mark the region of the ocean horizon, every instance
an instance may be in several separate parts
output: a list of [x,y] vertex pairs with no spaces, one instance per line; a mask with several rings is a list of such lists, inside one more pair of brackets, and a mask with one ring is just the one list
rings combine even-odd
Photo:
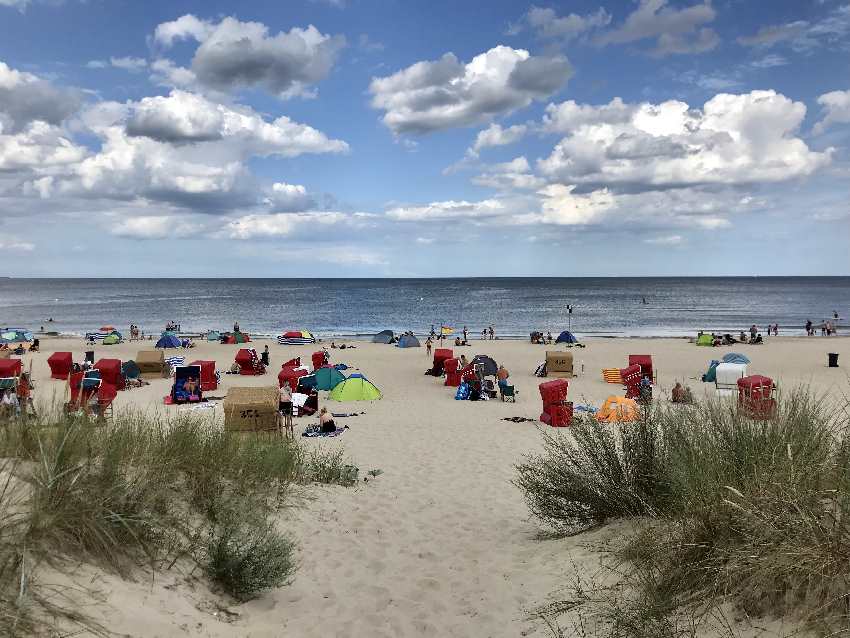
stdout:
[[432,326],[452,326],[458,333],[466,326],[473,337],[492,324],[498,338],[523,338],[534,329],[556,333],[568,328],[580,336],[688,336],[699,330],[737,332],[756,324],[762,331],[767,324],[780,324],[780,334],[802,334],[804,322],[829,320],[843,328],[850,308],[850,276],[837,276],[657,277],[321,278],[0,278],[0,325],[81,335],[108,323],[123,331],[133,322],[147,334],[157,334],[172,320],[188,333],[229,329],[237,320],[244,331],[259,336],[272,336],[291,329],[307,329],[322,337],[362,336],[388,329],[426,334]]

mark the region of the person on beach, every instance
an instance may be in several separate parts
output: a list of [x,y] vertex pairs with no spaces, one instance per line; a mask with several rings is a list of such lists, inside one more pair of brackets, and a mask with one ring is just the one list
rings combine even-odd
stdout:
[[489,339],[492,340],[494,339],[494,329],[492,325],[488,327],[489,335]]
[[468,363],[467,359],[465,355],[461,355],[459,360],[459,364],[461,369],[465,368],[468,364]]
[[329,413],[325,407],[322,407],[319,414],[319,418],[320,432],[325,433],[331,433],[336,431],[336,426],[332,414]]
[[234,321],[233,331],[234,333],[238,333],[240,332],[240,328],[238,322],[239,321],[235,322]]
[[805,325],[805,329],[807,336],[812,336],[814,331],[813,330],[813,325],[812,320],[808,319]]
[[827,332],[826,333],[827,327],[826,321],[824,318],[820,324],[821,336],[826,336]]
[[468,330],[466,326],[464,326],[462,331],[463,337],[463,342],[465,345],[468,341]]
[[758,333],[757,325],[753,324],[750,329],[750,335],[751,341],[754,341]]
[[510,375],[508,370],[506,369],[504,365],[499,365],[497,372],[497,379],[501,385],[501,383],[506,382]]
[[431,355],[433,342],[431,337],[429,336],[427,340],[426,341],[426,357],[430,358]]
[[294,431],[292,419],[293,413],[293,408],[291,388],[289,381],[285,381],[283,385],[280,389],[279,404],[279,413],[283,421],[283,429],[287,438],[294,438]]

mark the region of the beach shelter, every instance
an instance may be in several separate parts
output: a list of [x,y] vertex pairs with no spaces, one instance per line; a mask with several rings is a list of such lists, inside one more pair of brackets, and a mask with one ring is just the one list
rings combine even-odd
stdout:
[[609,396],[604,403],[602,407],[596,415],[597,421],[602,422],[614,423],[619,422],[631,422],[639,419],[639,411],[637,402],[632,399],[616,396]]
[[120,343],[120,339],[117,334],[113,333],[106,336],[102,341],[103,345],[115,345]]
[[108,384],[118,389],[123,389],[125,385],[122,370],[121,360],[117,359],[100,359],[94,364],[93,368],[99,371],[104,384]]
[[218,380],[216,374],[216,362],[211,360],[198,360],[190,363],[189,366],[197,366],[200,370],[200,386],[203,391],[209,391],[217,389],[218,385]]
[[268,387],[234,387],[229,389],[223,402],[225,431],[243,431],[276,430],[278,423],[279,389],[273,386]]
[[459,359],[452,358],[444,361],[443,365],[446,376],[445,383],[444,385],[452,387],[459,387],[462,380],[462,371],[459,364]]
[[719,360],[711,360],[708,368],[705,374],[702,375],[702,382],[716,382],[716,369],[720,362]]
[[165,358],[162,350],[142,350],[137,353],[135,361],[141,372],[142,378],[156,378],[166,376],[167,369],[165,363]]
[[328,395],[329,399],[342,402],[379,400],[382,396],[380,391],[370,382],[366,378],[359,374],[354,374],[337,385]]
[[200,402],[203,397],[203,389],[200,380],[202,367],[190,364],[185,366],[179,366],[175,368],[174,377],[174,382],[172,386],[171,397],[172,403],[177,404],[192,402]]
[[709,334],[703,334],[697,338],[696,345],[701,346],[713,346],[713,337]]
[[416,347],[420,347],[421,345],[419,341],[415,336],[411,335],[404,335],[399,338],[399,340],[396,347],[403,348]]
[[265,373],[265,368],[260,361],[255,349],[251,348],[242,348],[236,353],[235,360],[240,369],[239,375],[260,375]]
[[392,343],[394,339],[394,332],[391,330],[384,330],[373,336],[372,341],[373,343],[377,343],[388,344]]
[[577,338],[569,331],[562,331],[555,341],[555,343],[560,343],[573,344],[578,343]]
[[722,358],[723,363],[736,363],[747,364],[751,363],[750,359],[744,355],[739,353],[732,352],[725,354]]
[[545,368],[547,377],[564,378],[570,378],[574,376],[574,371],[573,354],[570,352],[554,351],[546,351],[546,357]]
[[641,375],[647,376],[651,381],[655,381],[655,375],[653,367],[652,356],[643,354],[637,355],[630,354],[628,357],[628,362],[629,366],[635,365],[639,365],[641,369]]
[[283,387],[284,383],[289,382],[290,388],[293,392],[296,390],[300,378],[309,374],[309,373],[305,368],[301,367],[283,365],[278,375],[278,381],[279,387]]
[[495,360],[486,355],[479,354],[472,359],[470,363],[477,370],[481,370],[481,376],[495,376],[498,371],[498,366]]
[[450,349],[438,348],[434,350],[433,359],[433,366],[428,373],[433,376],[440,376],[443,374],[444,364],[445,361],[453,357],[453,351]]
[[172,333],[164,333],[161,337],[157,342],[155,348],[177,348],[181,347],[181,340]]
[[747,365],[743,363],[720,363],[716,368],[716,377],[715,384],[717,396],[730,396],[738,392],[738,380],[747,376]]
[[210,330],[206,335],[207,341],[216,342],[221,341],[221,332],[214,330]]
[[51,372],[51,378],[67,380],[73,366],[72,353],[70,352],[55,352],[48,357],[48,362]]
[[329,391],[336,387],[340,383],[345,381],[346,377],[334,367],[326,366],[315,370],[314,375],[316,379],[315,389]]
[[122,369],[122,375],[125,380],[130,379],[138,379],[141,375],[141,371],[139,367],[136,362],[132,360],[128,360],[122,364],[121,371]]
[[22,361],[19,359],[4,359],[0,360],[0,378],[20,377],[22,370]]
[[315,337],[308,331],[301,330],[299,331],[288,331],[277,337],[278,343],[282,345],[301,345],[315,343],[316,341]]
[[311,358],[312,365],[314,370],[318,369],[325,365],[327,361],[327,353],[323,350],[312,353]]

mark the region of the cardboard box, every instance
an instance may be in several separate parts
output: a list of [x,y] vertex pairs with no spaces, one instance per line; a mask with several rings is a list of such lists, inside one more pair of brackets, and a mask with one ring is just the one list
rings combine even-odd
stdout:
[[225,430],[234,431],[251,431],[274,430],[278,427],[279,388],[275,386],[267,387],[242,387],[230,388],[223,402],[225,423]]

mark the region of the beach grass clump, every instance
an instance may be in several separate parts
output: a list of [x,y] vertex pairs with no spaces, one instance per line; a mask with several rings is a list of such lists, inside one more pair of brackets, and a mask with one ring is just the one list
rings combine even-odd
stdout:
[[574,533],[602,523],[611,518],[654,514],[664,508],[669,496],[668,483],[665,479],[666,465],[665,450],[657,420],[647,419],[624,427],[585,420],[579,421],[566,434],[543,432],[543,452],[526,458],[517,468],[515,483],[522,491],[531,512],[560,533]]
[[[635,617],[634,609],[663,610],[660,619],[711,615],[707,612],[729,603],[749,617],[785,617],[825,627],[846,626],[850,618],[850,560],[850,453],[848,405],[813,395],[807,389],[797,389],[780,398],[775,415],[770,420],[753,420],[730,401],[712,401],[691,407],[659,406],[646,412],[642,423],[623,424],[614,443],[606,442],[606,452],[619,460],[606,462],[604,468],[624,466],[636,439],[626,432],[644,427],[655,433],[651,479],[640,492],[629,482],[601,479],[599,465],[568,457],[568,452],[587,454],[586,435],[580,430],[572,443],[548,443],[543,456],[532,460],[535,471],[550,477],[542,486],[523,477],[532,470],[520,467],[518,484],[524,489],[534,514],[556,527],[588,523],[587,512],[617,512],[608,504],[624,497],[619,516],[642,516],[640,528],[613,550],[611,567],[632,594],[614,605],[621,617]],[[559,475],[569,485],[557,491],[552,486]]]
[[129,412],[106,424],[95,424],[86,419],[58,416],[5,422],[0,425],[0,559],[0,630],[17,626],[10,634],[35,632],[40,608],[42,617],[77,618],[71,607],[56,610],[40,592],[32,575],[43,565],[69,573],[78,560],[126,577],[143,564],[152,570],[169,567],[181,559],[195,561],[218,587],[242,601],[289,581],[294,571],[294,542],[275,525],[295,484],[316,480],[347,485],[352,483],[342,452],[305,454],[296,442],[277,436],[226,432],[208,421],[183,417],[172,420]]

